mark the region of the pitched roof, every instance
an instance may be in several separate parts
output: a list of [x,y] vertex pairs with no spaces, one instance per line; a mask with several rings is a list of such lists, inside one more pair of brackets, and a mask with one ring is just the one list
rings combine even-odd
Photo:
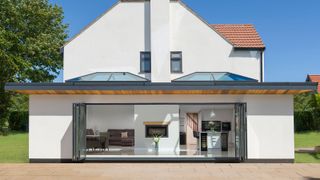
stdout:
[[228,41],[236,48],[250,48],[263,49],[266,47],[265,46],[261,38],[252,24],[213,24],[211,25],[210,25],[213,29]]
[[318,91],[320,94],[320,74],[318,75],[309,75],[307,76],[307,80],[305,81],[316,82],[318,83]]

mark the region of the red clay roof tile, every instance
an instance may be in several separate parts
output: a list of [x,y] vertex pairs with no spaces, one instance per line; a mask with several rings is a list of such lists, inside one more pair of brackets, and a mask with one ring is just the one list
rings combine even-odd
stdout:
[[314,82],[318,82],[318,91],[320,94],[320,75],[308,75],[307,80],[308,81]]
[[261,38],[252,24],[213,24],[210,26],[215,30],[223,37],[227,40],[236,48],[254,48],[263,49],[266,47],[265,46]]

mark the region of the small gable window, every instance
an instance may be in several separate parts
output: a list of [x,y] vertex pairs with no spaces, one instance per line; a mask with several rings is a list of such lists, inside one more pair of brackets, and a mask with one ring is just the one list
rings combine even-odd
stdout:
[[182,73],[182,52],[171,52],[171,73]]
[[150,73],[151,71],[151,52],[140,52],[140,72],[143,73]]

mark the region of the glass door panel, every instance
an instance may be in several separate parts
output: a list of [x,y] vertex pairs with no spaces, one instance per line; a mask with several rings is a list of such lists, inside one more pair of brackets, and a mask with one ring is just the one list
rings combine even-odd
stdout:
[[238,157],[239,157],[240,141],[239,143],[240,139],[240,106],[239,104],[235,104],[235,156]]
[[241,137],[240,146],[240,150],[241,160],[245,160],[247,157],[247,127],[246,129],[247,125],[247,111],[246,104],[242,104],[241,111],[240,130]]
[[246,157],[246,104],[235,104],[235,136],[236,146],[235,151],[236,157],[240,159],[240,160],[244,160]]
[[78,162],[85,160],[86,156],[86,105],[84,104],[73,104],[73,161]]

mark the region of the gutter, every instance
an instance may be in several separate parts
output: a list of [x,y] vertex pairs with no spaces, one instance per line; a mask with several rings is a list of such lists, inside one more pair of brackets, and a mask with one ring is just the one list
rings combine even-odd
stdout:
[[260,82],[264,82],[264,50],[261,50],[260,53]]

